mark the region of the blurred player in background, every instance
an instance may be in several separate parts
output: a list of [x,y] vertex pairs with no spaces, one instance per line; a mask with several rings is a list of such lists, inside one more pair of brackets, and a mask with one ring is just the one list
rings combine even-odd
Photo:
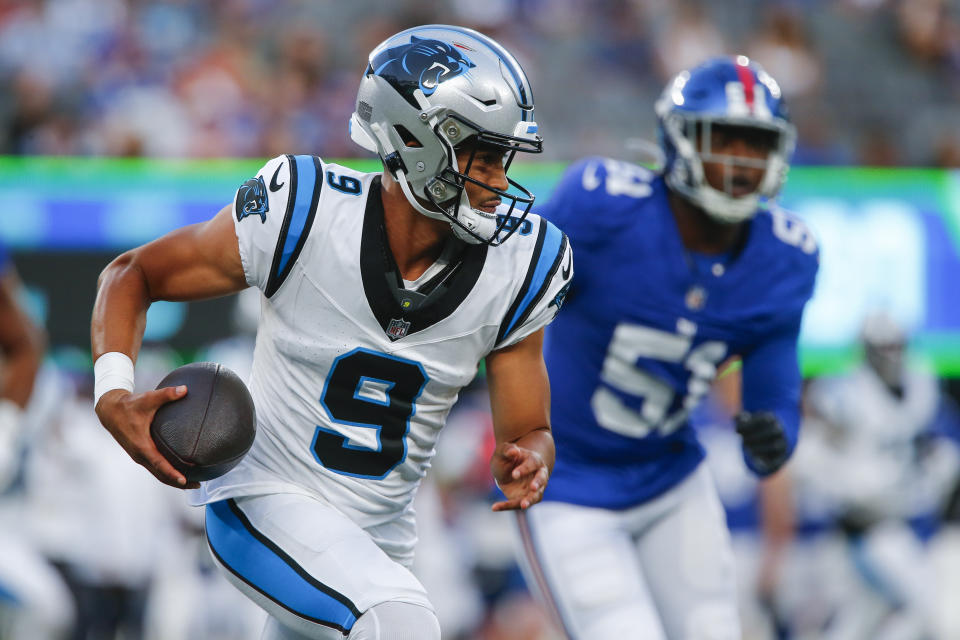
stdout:
[[[56,638],[65,637],[73,618],[73,603],[58,574],[23,536],[17,500],[0,498],[0,637],[16,640]],[[4,359],[0,371],[0,493],[4,492],[15,479],[19,471],[25,431],[30,428],[26,412],[43,358],[45,342],[43,332],[30,319],[21,306],[22,286],[4,245],[0,245],[0,350]]]
[[845,535],[856,583],[840,603],[824,637],[840,639],[869,638],[926,638],[932,635],[936,599],[935,574],[922,538],[925,528],[913,526],[940,512],[956,481],[960,456],[954,441],[936,434],[934,428],[941,402],[938,381],[927,367],[907,365],[908,334],[888,314],[877,312],[866,317],[861,334],[864,363],[842,378],[822,378],[811,384],[807,394],[809,446],[796,470],[801,473],[805,487],[833,506],[841,532]]
[[210,548],[232,582],[271,614],[263,638],[439,639],[438,623],[423,587],[408,570],[416,537],[411,502],[432,455],[437,435],[460,390],[475,377],[478,362],[485,357],[497,444],[490,467],[506,498],[494,510],[525,509],[540,500],[555,456],[548,418],[549,388],[541,352],[543,327],[555,317],[572,271],[570,243],[556,226],[528,212],[534,197],[506,176],[515,153],[541,151],[529,82],[514,58],[492,39],[465,28],[434,25],[407,30],[386,40],[371,53],[351,122],[353,140],[381,156],[384,173],[365,174],[309,156],[280,156],[267,163],[211,221],[179,230],[119,257],[102,273],[92,326],[99,418],[126,450],[164,483],[184,487],[187,480],[160,456],[148,433],[156,408],[187,393],[182,387],[132,395],[132,367],[142,336],[146,309],[154,299],[203,299],[257,286],[264,294],[250,385],[257,409],[259,429],[253,449],[231,473],[204,484],[195,501],[207,505],[206,528]]
[[812,292],[819,258],[815,240],[803,224],[770,203],[784,181],[795,136],[777,83],[755,63],[743,57],[713,60],[680,74],[668,85],[656,107],[666,162],[663,176],[630,164],[599,158],[586,159],[569,169],[541,214],[568,230],[578,252],[578,274],[567,296],[569,309],[548,332],[545,353],[553,387],[552,414],[559,458],[544,503],[518,517],[530,576],[570,638],[740,638],[732,555],[724,515],[687,414],[709,390],[720,364],[735,355],[742,357],[743,411],[735,418],[745,462],[756,475],[771,475],[789,458],[798,438],[800,379],[796,343],[804,306]]

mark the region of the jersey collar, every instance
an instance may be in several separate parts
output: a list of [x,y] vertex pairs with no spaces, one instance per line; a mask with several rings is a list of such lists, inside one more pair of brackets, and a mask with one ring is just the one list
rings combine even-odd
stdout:
[[365,209],[360,251],[361,273],[365,296],[372,312],[387,336],[394,341],[432,326],[452,314],[466,298],[477,282],[484,266],[488,248],[486,244],[474,245],[465,243],[459,257],[451,261],[441,272],[419,287],[423,299],[417,301],[417,305],[406,305],[402,280],[387,242],[384,225],[384,212],[381,193],[381,177],[377,176],[372,180]]

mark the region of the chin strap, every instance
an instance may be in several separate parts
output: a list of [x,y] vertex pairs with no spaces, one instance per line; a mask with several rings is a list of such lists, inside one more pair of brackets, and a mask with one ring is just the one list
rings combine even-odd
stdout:
[[[442,212],[432,211],[421,205],[413,193],[411,188],[407,180],[405,170],[402,164],[392,172],[401,189],[409,203],[420,213],[429,217],[440,220],[449,221],[447,217]],[[383,129],[376,123],[374,122],[369,124],[371,132],[376,139],[377,152],[383,154],[384,157],[397,153]]]

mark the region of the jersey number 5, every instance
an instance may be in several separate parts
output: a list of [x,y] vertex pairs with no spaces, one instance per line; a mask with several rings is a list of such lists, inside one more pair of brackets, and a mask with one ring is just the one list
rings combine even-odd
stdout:
[[334,423],[360,428],[355,439],[320,426],[316,430],[312,446],[315,457],[325,467],[340,474],[380,480],[405,459],[407,451],[406,437],[410,419],[415,413],[415,402],[422,392],[428,378],[419,363],[360,348],[335,359],[327,378],[321,398],[322,405]]
[[[692,335],[678,335],[644,326],[623,323],[616,327],[604,361],[601,378],[605,385],[598,386],[593,395],[591,403],[598,425],[627,437],[642,438],[657,430],[664,436],[672,432],[682,424],[690,411],[708,391],[717,371],[717,364],[726,356],[727,346],[719,341],[706,341],[691,350]],[[638,358],[654,359],[666,363],[681,363],[690,373],[682,406],[668,416],[667,411],[674,402],[674,387],[637,366]],[[628,406],[606,386],[643,400],[642,408],[638,411]]]

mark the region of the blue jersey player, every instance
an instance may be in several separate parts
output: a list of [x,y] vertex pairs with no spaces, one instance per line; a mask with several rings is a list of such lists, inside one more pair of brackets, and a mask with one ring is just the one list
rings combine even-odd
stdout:
[[591,157],[569,168],[541,214],[565,229],[578,253],[577,273],[566,296],[566,308],[548,333],[545,351],[552,389],[552,418],[558,458],[544,502],[519,518],[527,573],[570,638],[740,639],[731,548],[722,508],[703,461],[704,452],[687,417],[709,389],[721,364],[736,355],[743,359],[743,412],[735,418],[747,466],[762,477],[776,471],[792,453],[798,437],[800,379],[796,344],[803,309],[812,292],[819,258],[815,240],[805,225],[771,204],[784,179],[795,138],[777,83],[757,64],[743,57],[712,60],[673,79],[656,105],[662,145],[667,160],[662,175],[632,164]]

